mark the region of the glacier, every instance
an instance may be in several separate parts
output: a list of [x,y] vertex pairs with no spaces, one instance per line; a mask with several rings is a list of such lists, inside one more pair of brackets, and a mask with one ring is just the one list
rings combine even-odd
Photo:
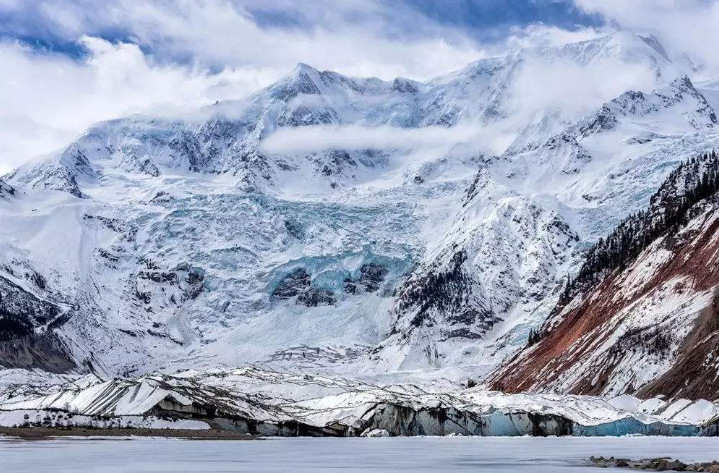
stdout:
[[[0,308],[23,327],[0,325],[0,364],[9,369],[42,369],[50,375],[94,375],[104,382],[134,385],[145,376],[163,376],[190,369],[205,373],[251,365],[263,370],[370,380],[382,385],[444,386],[446,394],[483,378],[526,342],[530,330],[543,324],[587,247],[610,231],[622,218],[646,206],[650,196],[679,162],[718,146],[715,83],[691,81],[691,73],[675,64],[655,39],[621,32],[601,38],[557,47],[525,50],[472,63],[462,70],[425,82],[352,78],[300,64],[282,80],[246,98],[214,104],[180,118],[134,116],[97,124],[66,148],[20,167],[0,180],[0,292],[12,291],[20,305]],[[540,91],[584,77],[618,66],[633,72],[581,100],[527,105],[529,78]],[[283,147],[269,146],[273,137],[286,136]],[[313,133],[320,143],[308,144],[303,133]],[[42,410],[49,405],[29,402],[27,409]],[[294,413],[283,421],[299,422]]]

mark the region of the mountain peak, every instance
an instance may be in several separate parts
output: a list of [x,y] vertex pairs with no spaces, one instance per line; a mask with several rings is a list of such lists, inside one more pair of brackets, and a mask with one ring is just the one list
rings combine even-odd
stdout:
[[502,70],[509,69],[530,57],[537,57],[549,60],[560,59],[573,61],[581,65],[587,65],[598,59],[614,58],[632,64],[649,62],[656,71],[658,77],[676,77],[677,74],[664,48],[657,38],[653,36],[644,37],[628,31],[618,31],[604,36],[557,46],[541,47],[532,47],[516,50],[505,55],[479,59],[459,70],[449,74],[435,78],[432,83],[442,83],[459,78],[493,75]]
[[307,64],[302,62],[298,62],[295,67],[290,74],[291,77],[298,77],[296,76],[311,74],[311,75],[320,74],[318,70]]
[[672,62],[663,45],[655,36],[651,35],[645,36],[631,32],[625,31],[618,31],[604,37],[607,43],[618,47],[620,51],[624,53],[633,52],[641,52],[645,54],[658,55],[660,60],[670,63]]
[[286,77],[270,87],[270,93],[276,98],[283,100],[289,100],[301,94],[308,95],[318,95],[321,93],[318,86],[319,80],[319,71],[304,63],[300,62],[296,66]]
[[695,89],[695,88],[689,77],[685,73],[672,81],[670,85],[672,87],[680,88],[685,89]]

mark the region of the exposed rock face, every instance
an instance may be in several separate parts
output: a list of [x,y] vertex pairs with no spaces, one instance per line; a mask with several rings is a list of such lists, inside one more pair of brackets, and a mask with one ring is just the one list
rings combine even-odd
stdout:
[[192,266],[188,263],[181,263],[171,269],[162,270],[154,261],[147,258],[144,262],[144,269],[139,270],[133,285],[133,290],[136,298],[144,304],[148,305],[154,302],[158,306],[162,307],[167,305],[180,306],[184,303],[196,299],[200,295],[204,287],[205,271],[201,268]]
[[370,293],[378,291],[382,285],[389,271],[382,265],[372,262],[361,266],[359,276],[355,279],[348,277],[343,280],[343,288],[346,293],[352,294],[356,294],[361,290]]
[[312,288],[307,291],[302,293],[298,296],[297,303],[309,307],[316,307],[322,305],[333,305],[336,301],[336,299],[331,291],[321,288]]
[[0,180],[0,198],[5,198],[15,196],[16,192],[16,190],[11,186]]
[[375,292],[379,289],[381,284],[384,280],[388,272],[386,268],[381,265],[375,263],[372,263],[361,266],[360,270],[360,276],[358,281],[364,288],[365,292]]
[[0,367],[11,369],[15,368],[41,370],[53,373],[66,373],[78,368],[78,367],[67,344],[51,329],[41,334],[32,334],[9,340],[0,341]]
[[440,313],[452,320],[472,324],[482,318],[481,328],[487,331],[497,321],[489,312],[481,313],[471,306],[468,300],[472,293],[472,287],[471,277],[461,268],[467,258],[465,251],[458,251],[452,256],[447,268],[440,268],[423,273],[410,280],[400,292],[397,311],[401,313],[412,311],[414,315],[410,322],[411,326],[418,327],[434,322],[431,318],[432,314]]
[[[41,299],[4,277],[0,276],[0,367],[36,369],[57,373],[70,371],[77,366],[67,345],[53,330],[69,320],[70,315],[54,304]],[[34,272],[28,278],[40,290],[45,289],[46,280],[40,275]]]
[[36,188],[60,190],[71,194],[79,198],[85,198],[86,196],[81,189],[79,181],[96,179],[100,176],[89,159],[83,146],[72,144],[59,155],[56,160],[50,161],[37,166],[24,169],[19,169],[8,176],[9,180],[19,179],[25,184]]
[[592,119],[586,121],[579,128],[580,135],[584,137],[614,129],[623,118],[632,117],[642,118],[660,113],[681,103],[687,101],[692,104],[688,109],[681,112],[689,125],[695,129],[699,129],[716,126],[717,122],[716,113],[706,99],[694,86],[688,76],[683,76],[673,81],[667,88],[650,94],[646,94],[639,91],[627,91],[619,97],[604,105]]
[[303,268],[297,268],[282,279],[272,293],[272,297],[279,300],[296,298],[296,303],[308,307],[315,307],[323,305],[332,305],[337,301],[332,291],[324,288],[311,287],[311,275]]
[[555,277],[569,261],[568,257],[579,238],[557,213],[535,205],[498,184],[487,170],[483,168],[465,190],[461,210],[457,213],[446,234],[441,236],[442,246],[429,253],[398,290],[393,310],[395,319],[390,337],[375,354],[379,362],[396,358],[399,351],[406,359],[401,366],[406,369],[427,364],[431,366],[447,366],[469,356],[477,364],[485,362],[490,355],[471,357],[488,334],[500,327],[506,331],[492,334],[499,340],[489,351],[496,353],[510,349],[503,337],[514,338],[510,324],[500,323],[521,313],[530,318],[534,312],[543,310],[542,301],[550,297],[556,286]]
[[32,334],[35,329],[46,326],[57,319],[61,314],[60,307],[39,299],[16,284],[0,276],[0,341],[6,341],[21,338]]
[[272,293],[273,297],[281,299],[287,299],[298,296],[309,289],[311,282],[309,273],[303,268],[298,268],[281,280],[277,287]]

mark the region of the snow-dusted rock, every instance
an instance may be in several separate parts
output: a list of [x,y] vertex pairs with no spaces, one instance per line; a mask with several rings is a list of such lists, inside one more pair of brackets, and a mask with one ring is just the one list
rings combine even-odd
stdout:
[[16,191],[13,187],[5,183],[4,181],[0,180],[0,198],[6,198],[11,197],[15,195]]

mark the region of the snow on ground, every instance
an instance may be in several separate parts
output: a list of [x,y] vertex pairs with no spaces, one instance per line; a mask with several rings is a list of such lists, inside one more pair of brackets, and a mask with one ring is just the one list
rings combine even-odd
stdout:
[[475,472],[480,471],[526,473],[581,473],[589,471],[587,459],[592,456],[638,459],[668,456],[687,462],[717,460],[717,440],[710,438],[649,438],[635,437],[613,438],[455,438],[289,439],[239,442],[219,441],[190,442],[181,440],[136,438],[130,441],[103,439],[97,440],[59,439],[40,442],[22,442],[11,439],[0,439],[0,454],[5,472],[43,471],[58,473],[81,471],[89,473],[117,473],[129,471],[176,471],[199,472],[207,470],[261,473],[307,473],[319,471],[340,471],[350,473],[371,471],[379,473],[412,472],[421,473],[442,472]]

